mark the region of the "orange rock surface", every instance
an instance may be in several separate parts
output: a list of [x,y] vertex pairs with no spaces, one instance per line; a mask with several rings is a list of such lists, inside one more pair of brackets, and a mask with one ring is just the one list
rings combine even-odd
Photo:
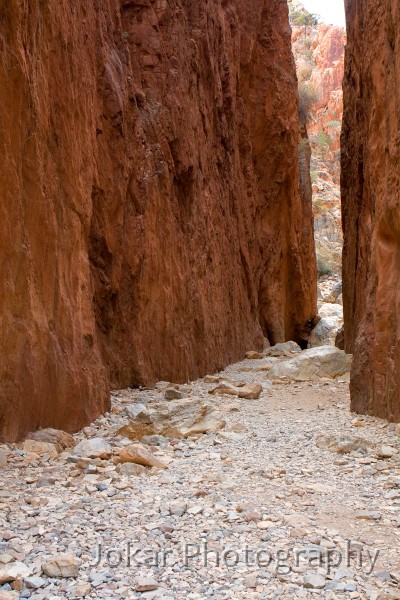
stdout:
[[[296,62],[300,91],[306,90],[313,96],[314,102],[310,108],[307,129],[312,148],[311,167],[316,250],[319,261],[323,268],[330,270],[338,275],[341,271],[342,237],[340,197],[340,138],[343,103],[342,81],[344,70],[344,54],[346,35],[343,28],[319,22],[306,27],[295,25],[295,18],[292,17],[292,32],[293,50]],[[301,3],[297,0],[290,2],[292,14],[307,13]]]
[[342,186],[344,239],[344,291],[345,345],[348,352],[355,352],[351,380],[352,409],[360,413],[366,413],[400,422],[400,316],[399,309],[400,287],[400,100],[400,5],[396,2],[381,3],[374,0],[347,0],[348,39],[344,86],[344,119],[342,139]]
[[263,344],[264,335],[273,343],[289,339],[316,313],[316,290],[311,207],[299,190],[298,129],[295,69],[291,51],[286,2],[275,0],[195,2],[191,0],[65,0],[23,3],[13,0],[2,4],[0,24],[0,143],[1,157],[0,250],[1,262],[0,305],[0,435],[11,441],[40,426],[76,431],[109,407],[109,388],[153,383],[159,379],[182,381],[217,370]]

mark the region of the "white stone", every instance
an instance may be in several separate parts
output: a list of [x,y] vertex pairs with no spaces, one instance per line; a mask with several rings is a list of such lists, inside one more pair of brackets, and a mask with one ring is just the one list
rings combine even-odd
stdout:
[[322,317],[334,317],[342,321],[343,323],[343,308],[341,305],[337,304],[323,303],[319,310],[319,315]]
[[321,346],[304,351],[294,358],[279,363],[273,366],[269,372],[268,377],[273,378],[286,377],[290,379],[299,381],[316,380],[323,378],[337,378],[349,373],[351,366],[352,357],[344,352],[334,347],[326,346]]
[[257,585],[257,576],[253,575],[249,575],[245,577],[244,582],[244,586],[247,588],[255,588]]
[[27,577],[24,579],[25,585],[29,588],[34,589],[38,589],[45,586],[46,584],[46,580],[41,577],[35,576],[31,576],[33,577]]
[[383,445],[378,451],[378,457],[386,459],[388,458],[392,458],[397,452],[398,451],[394,448],[386,445]]
[[171,503],[169,507],[169,511],[172,516],[176,516],[180,517],[180,516],[184,515],[187,509],[187,504],[182,501],[178,500],[172,503]]
[[71,591],[73,595],[74,596],[78,598],[83,598],[90,595],[92,589],[90,584],[86,583],[79,583],[72,587]]
[[156,590],[158,587],[158,583],[153,579],[144,577],[139,577],[135,586],[135,591],[140,592],[147,592]]
[[23,578],[28,577],[32,574],[32,570],[23,563],[18,561],[6,564],[0,567],[0,585],[14,581],[19,578]]
[[78,444],[74,449],[73,454],[79,457],[84,458],[98,458],[103,459],[108,458],[112,455],[113,451],[111,446],[105,439],[101,438],[93,438],[91,439],[84,440]]
[[0,590],[0,600],[17,600],[19,597],[19,593],[14,591],[6,591]]
[[126,407],[125,412],[126,416],[130,419],[132,420],[139,419],[147,419],[149,415],[148,408],[143,403],[139,403],[137,404],[133,404]]
[[321,575],[312,573],[311,573],[304,575],[304,587],[307,589],[322,589],[325,587],[326,583],[326,578]]
[[343,323],[342,319],[332,316],[323,317],[312,331],[309,341],[308,346],[310,348],[322,346],[335,346],[335,342],[337,334]]
[[293,341],[283,343],[279,343],[265,350],[264,355],[267,356],[276,356],[289,355],[293,353],[301,353],[301,348],[297,343]]

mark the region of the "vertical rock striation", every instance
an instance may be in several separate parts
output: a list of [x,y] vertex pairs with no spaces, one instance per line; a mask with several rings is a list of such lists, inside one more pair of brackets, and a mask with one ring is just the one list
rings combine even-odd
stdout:
[[295,70],[290,45],[287,6],[285,0],[221,0],[201,2],[194,0],[35,0],[0,0],[0,143],[1,155],[0,254],[2,276],[0,283],[0,435],[14,440],[30,429],[46,425],[74,431],[108,408],[109,387],[150,384],[159,379],[184,380],[219,369],[268,337],[272,343],[291,338],[317,310],[311,207],[299,188],[298,129]]
[[342,137],[342,184],[344,243],[344,294],[345,344],[347,351],[355,353],[351,383],[352,409],[358,412],[372,414],[392,420],[400,420],[400,153],[400,5],[395,1],[357,0],[347,1],[348,44],[346,52],[344,95],[344,121]]

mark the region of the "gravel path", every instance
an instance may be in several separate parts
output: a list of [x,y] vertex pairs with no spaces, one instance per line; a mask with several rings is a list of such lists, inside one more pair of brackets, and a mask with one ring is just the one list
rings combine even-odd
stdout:
[[[24,452],[20,446],[0,446],[0,577],[18,560],[28,569],[18,579],[0,584],[0,600],[25,597],[34,600],[74,598],[172,598],[176,599],[313,598],[400,598],[397,582],[400,577],[399,529],[400,521],[400,440],[393,426],[377,419],[350,415],[347,382],[298,383],[268,380],[263,360],[247,360],[228,368],[222,375],[231,380],[262,384],[263,391],[259,400],[244,400],[224,395],[209,397],[214,385],[203,379],[181,388],[184,394],[211,401],[222,413],[228,424],[221,432],[178,440],[155,437],[147,448],[168,465],[168,469],[151,469],[140,475],[126,475],[112,459],[79,460],[67,451],[55,458]],[[77,441],[101,436],[117,450],[129,443],[115,432],[128,421],[123,415],[126,407],[139,402],[150,405],[163,397],[163,390],[127,390],[114,394],[112,411],[75,437]],[[65,559],[72,576],[59,578],[45,565],[65,553],[73,554]],[[355,449],[346,454],[339,454],[343,436]],[[100,564],[94,562],[101,551]]]

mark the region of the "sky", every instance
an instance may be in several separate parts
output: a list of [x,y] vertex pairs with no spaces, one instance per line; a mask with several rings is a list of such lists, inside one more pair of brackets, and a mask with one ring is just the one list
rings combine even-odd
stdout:
[[336,25],[345,26],[344,4],[344,0],[301,0],[302,4],[309,12],[320,15],[324,22]]

